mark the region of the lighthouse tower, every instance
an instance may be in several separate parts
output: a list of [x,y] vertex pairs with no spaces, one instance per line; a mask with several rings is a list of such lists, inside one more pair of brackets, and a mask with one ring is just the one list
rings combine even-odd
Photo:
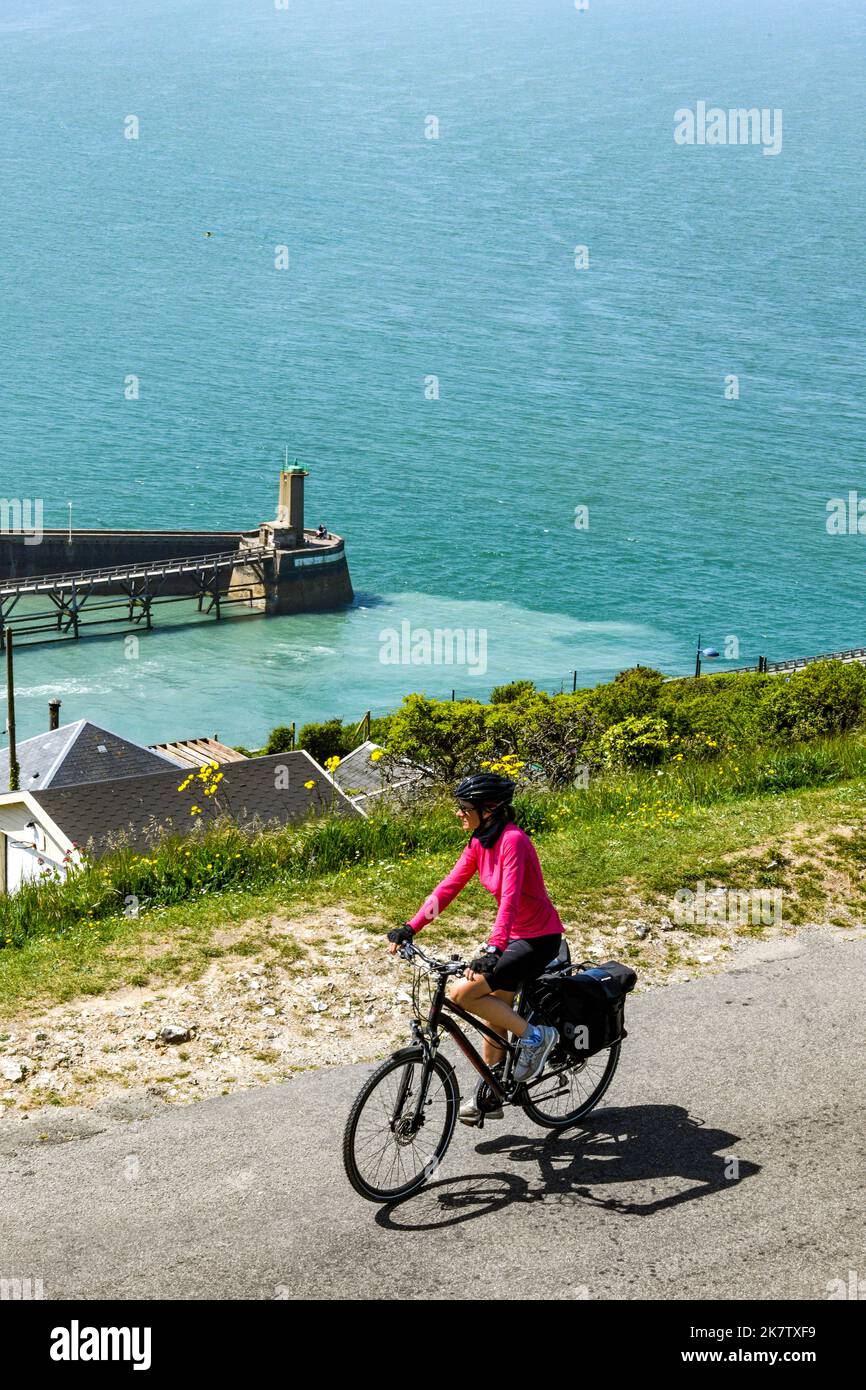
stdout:
[[[348,569],[343,538],[332,533],[323,541],[304,529],[304,484],[309,471],[296,465],[280,472],[277,514],[275,520],[261,523],[258,530],[241,538],[238,560],[232,575],[231,588],[238,595],[245,594],[248,605],[269,614],[281,614],[331,608],[351,603],[354,596]],[[262,550],[270,552],[266,557],[253,554],[248,562],[243,559],[244,551]]]

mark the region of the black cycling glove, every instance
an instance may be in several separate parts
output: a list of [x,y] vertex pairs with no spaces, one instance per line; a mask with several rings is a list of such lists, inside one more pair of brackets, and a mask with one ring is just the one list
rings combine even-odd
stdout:
[[389,942],[401,945],[413,940],[415,933],[407,923],[397,928],[394,928],[388,931],[387,938]]
[[473,973],[489,976],[493,972],[503,952],[497,947],[487,946],[480,955],[470,962],[469,967]]

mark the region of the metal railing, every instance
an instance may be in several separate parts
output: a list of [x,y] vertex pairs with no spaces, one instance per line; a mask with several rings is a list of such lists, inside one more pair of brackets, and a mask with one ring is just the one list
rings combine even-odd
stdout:
[[[866,647],[821,653],[813,656],[776,661],[764,661],[762,665],[721,669],[718,674],[783,673],[802,669],[819,661],[832,660],[846,662],[866,663]],[[689,679],[688,675],[667,678],[673,680]],[[705,674],[710,674],[705,668]]]
[[233,567],[238,564],[264,559],[274,554],[273,548],[259,546],[237,550],[163,560],[143,561],[127,565],[104,566],[96,568],[34,576],[0,582],[0,598],[28,592],[65,589],[81,585],[98,585],[128,579],[144,578]]

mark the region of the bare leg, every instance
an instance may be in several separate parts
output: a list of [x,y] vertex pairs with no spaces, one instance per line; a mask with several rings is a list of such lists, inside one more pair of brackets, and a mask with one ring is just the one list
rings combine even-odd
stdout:
[[[498,1047],[484,1037],[482,1052],[485,1062],[492,1067],[502,1060],[505,1055],[504,1049]],[[501,999],[511,1008],[516,992],[502,990],[493,992],[491,997]]]
[[[500,995],[492,993],[484,976],[476,975],[470,980],[462,979],[455,985],[451,997],[466,1010],[484,1019],[503,1037],[509,1032],[518,1037],[523,1037],[528,1027],[527,1020],[516,1013]],[[489,1045],[501,1053],[494,1043]]]

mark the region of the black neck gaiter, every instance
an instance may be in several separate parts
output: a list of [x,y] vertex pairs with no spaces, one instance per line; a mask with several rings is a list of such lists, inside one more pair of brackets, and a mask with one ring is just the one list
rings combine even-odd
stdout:
[[504,808],[499,808],[489,820],[484,823],[473,832],[473,838],[477,838],[484,848],[490,848],[497,840],[508,823],[509,819]]

